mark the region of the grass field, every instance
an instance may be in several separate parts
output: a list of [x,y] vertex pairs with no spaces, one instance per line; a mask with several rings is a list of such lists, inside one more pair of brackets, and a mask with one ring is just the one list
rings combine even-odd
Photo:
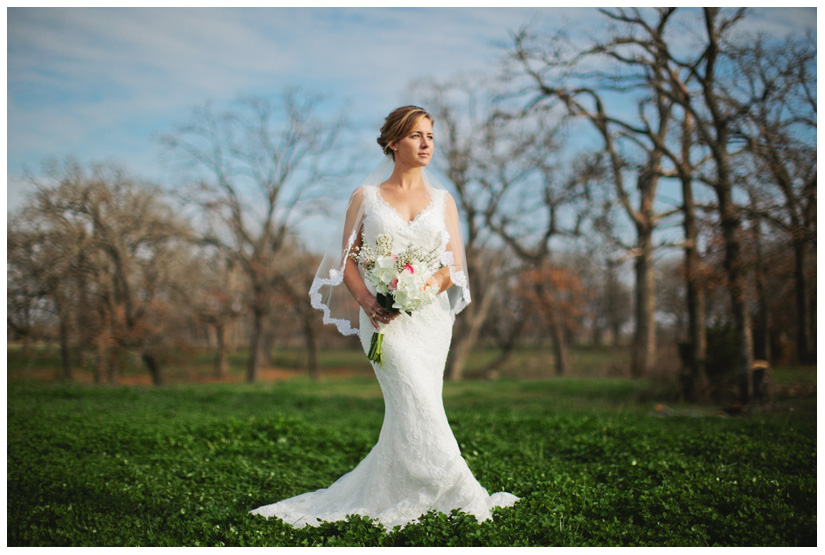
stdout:
[[[488,491],[510,491],[523,498],[513,508],[496,510],[493,520],[479,525],[468,515],[427,515],[420,523],[389,533],[362,518],[302,530],[246,513],[255,507],[328,485],[360,461],[376,441],[383,416],[383,402],[375,380],[356,371],[348,379],[330,379],[316,385],[304,377],[254,385],[231,383],[168,386],[164,388],[50,384],[31,378],[15,362],[8,383],[7,539],[10,546],[355,546],[689,546],[816,545],[816,393],[778,399],[771,408],[755,407],[738,417],[727,417],[716,407],[657,403],[657,384],[618,378],[473,381],[445,384],[445,403],[450,422],[471,470]],[[796,368],[777,372],[777,382],[815,383],[814,368]]]

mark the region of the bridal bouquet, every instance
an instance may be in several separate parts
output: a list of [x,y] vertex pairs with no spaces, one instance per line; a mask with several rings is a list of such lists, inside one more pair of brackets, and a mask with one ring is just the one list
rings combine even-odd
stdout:
[[[437,250],[427,251],[422,248],[411,245],[399,253],[393,253],[391,236],[384,234],[377,236],[375,247],[364,245],[356,248],[348,255],[364,269],[365,277],[374,288],[379,305],[386,310],[392,312],[404,312],[410,315],[434,301],[438,292],[438,284],[432,274],[441,267]],[[383,333],[373,332],[368,359],[382,365],[383,359],[381,351],[383,338]]]

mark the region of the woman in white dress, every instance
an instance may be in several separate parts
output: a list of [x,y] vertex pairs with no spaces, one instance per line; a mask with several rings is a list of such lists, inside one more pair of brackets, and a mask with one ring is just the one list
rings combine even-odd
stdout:
[[[500,492],[490,495],[475,479],[463,458],[446,418],[442,398],[443,373],[450,345],[455,315],[471,301],[456,206],[450,194],[423,170],[432,159],[434,145],[433,118],[420,107],[404,106],[389,114],[378,140],[388,160],[351,195],[344,224],[343,242],[324,258],[310,292],[312,305],[324,312],[324,323],[335,324],[343,335],[358,334],[366,353],[373,333],[379,329],[383,335],[383,364],[372,363],[385,399],[385,415],[378,442],[356,468],[325,489],[310,492],[253,510],[255,514],[278,517],[297,527],[344,519],[352,513],[377,519],[386,529],[407,525],[432,509],[446,513],[458,508],[482,521],[490,518],[492,507],[513,505],[519,498],[509,493]],[[435,301],[411,315],[383,310],[376,299],[376,293],[348,254],[363,244],[374,245],[378,235],[391,235],[395,252],[411,245],[438,251],[443,267],[433,274],[440,290]]]

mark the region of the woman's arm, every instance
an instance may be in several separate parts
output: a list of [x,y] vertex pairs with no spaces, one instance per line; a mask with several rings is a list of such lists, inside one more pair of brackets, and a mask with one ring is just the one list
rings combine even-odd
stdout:
[[450,275],[450,269],[447,267],[443,267],[434,273],[433,276],[436,280],[438,282],[439,288],[438,292],[439,294],[445,291],[453,285]]
[[354,251],[363,244],[360,230],[358,236],[351,250],[347,254],[347,258],[344,271],[344,283],[359,305],[363,307],[367,304],[367,297],[372,297],[360,274],[357,263],[352,259],[348,255]]
[[350,258],[349,254],[353,252],[363,244],[362,233],[363,226],[362,222],[363,218],[358,218],[363,201],[364,189],[360,189],[353,195],[347,212],[345,230],[343,241],[343,249],[347,248],[348,239],[356,225],[359,227],[354,243],[346,255],[346,261],[344,271],[344,282],[347,288],[368,316],[375,329],[380,329],[379,323],[388,323],[400,314],[387,312],[379,305],[376,297],[370,293],[360,274],[357,262]]

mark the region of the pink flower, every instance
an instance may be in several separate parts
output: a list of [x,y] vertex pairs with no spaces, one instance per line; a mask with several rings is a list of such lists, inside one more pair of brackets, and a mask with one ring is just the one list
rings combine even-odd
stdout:
[[397,254],[393,254],[392,256],[391,254],[391,258],[393,261],[397,259],[398,257],[398,255]]
[[408,265],[405,265],[404,270],[410,270],[408,271],[412,274],[414,274],[414,270],[412,266],[410,264],[406,264]]
[[387,286],[390,291],[393,291],[397,289],[398,281],[397,277],[396,279],[393,279]]

